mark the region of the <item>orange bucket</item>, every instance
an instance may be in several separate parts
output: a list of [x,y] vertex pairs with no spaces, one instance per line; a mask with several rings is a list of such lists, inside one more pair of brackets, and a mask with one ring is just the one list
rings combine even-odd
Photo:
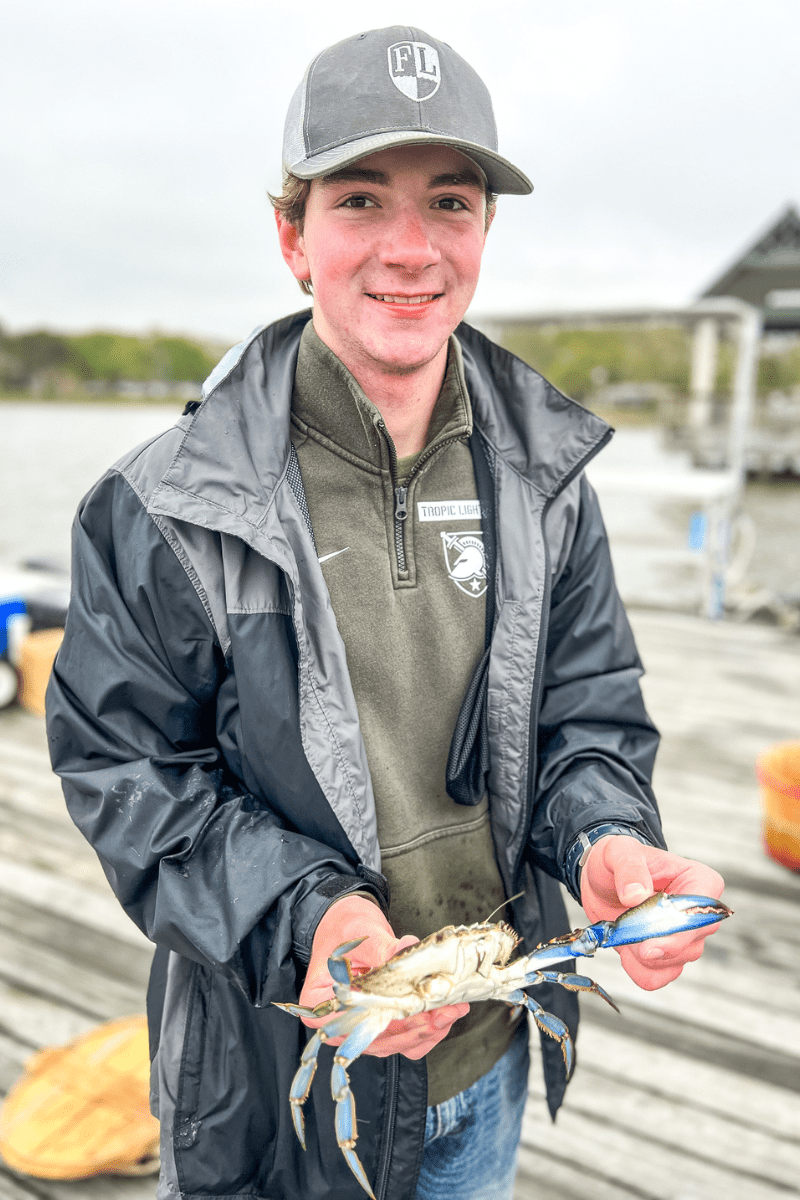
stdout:
[[764,811],[763,820],[763,835],[765,850],[769,856],[782,865],[794,871],[800,872],[800,741],[780,744],[772,747],[758,758],[756,766],[756,773],[761,786]]
[[28,634],[21,643],[17,665],[20,681],[18,696],[21,705],[37,716],[45,716],[45,693],[56,655],[63,639],[65,631],[61,628],[39,630]]

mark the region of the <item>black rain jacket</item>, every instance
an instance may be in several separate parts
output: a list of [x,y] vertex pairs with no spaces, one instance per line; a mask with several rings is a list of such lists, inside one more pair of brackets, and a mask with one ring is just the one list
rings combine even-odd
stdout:
[[[294,367],[306,312],[263,329],[228,354],[210,378],[200,409],[117,463],[84,498],[74,528],[73,596],[47,700],[50,747],[72,817],[96,851],[123,908],[157,946],[149,1003],[154,1049],[154,1095],[162,1125],[161,1198],[257,1196],[277,1200],[357,1200],[363,1195],[335,1143],[327,1047],[305,1110],[308,1149],[304,1154],[290,1124],[289,1087],[309,1030],[270,1003],[297,999],[318,920],[334,897],[365,889],[386,907],[371,784],[344,652],[317,557],[289,427]],[[523,890],[512,917],[528,949],[568,928],[559,888],[568,851],[580,832],[614,821],[663,846],[650,780],[657,739],[638,690],[641,664],[616,590],[602,520],[582,467],[611,437],[608,427],[499,347],[463,324],[458,331],[476,426],[472,441],[490,575],[486,655],[465,698],[451,753],[449,791],[459,803],[473,803],[488,785],[494,846],[507,895]],[[413,1200],[427,1109],[425,1062],[364,1056],[350,1070],[359,1116],[358,1151],[378,1200]],[[543,1040],[544,1071],[552,1113],[566,1086],[559,1046]],[[577,1003],[565,990],[543,984],[536,999],[576,1027]]]

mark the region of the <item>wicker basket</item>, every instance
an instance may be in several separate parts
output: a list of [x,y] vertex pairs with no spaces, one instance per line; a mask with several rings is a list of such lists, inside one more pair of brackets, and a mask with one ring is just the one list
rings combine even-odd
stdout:
[[0,1154],[11,1169],[38,1178],[66,1180],[84,1178],[104,1173],[135,1175],[154,1173],[158,1168],[159,1125],[149,1111],[149,1059],[146,1018],[139,1016],[109,1022],[63,1046],[43,1049],[26,1062],[24,1075],[11,1089],[0,1112]]

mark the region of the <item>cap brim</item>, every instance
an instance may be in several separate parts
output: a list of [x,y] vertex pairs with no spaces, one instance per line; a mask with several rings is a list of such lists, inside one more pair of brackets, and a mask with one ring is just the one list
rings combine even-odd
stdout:
[[284,163],[284,169],[302,179],[314,179],[346,167],[377,151],[412,144],[438,144],[450,146],[476,162],[486,176],[489,188],[493,193],[524,195],[533,192],[533,185],[525,174],[500,155],[482,146],[446,135],[440,135],[420,130],[396,130],[367,136],[337,147],[333,147],[295,163]]

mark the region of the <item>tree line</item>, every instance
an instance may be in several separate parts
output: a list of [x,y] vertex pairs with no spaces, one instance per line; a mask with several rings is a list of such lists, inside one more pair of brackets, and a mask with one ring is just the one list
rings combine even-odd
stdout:
[[104,332],[70,335],[41,330],[12,334],[0,328],[0,389],[8,393],[47,395],[68,395],[82,390],[97,391],[100,384],[113,391],[124,382],[146,384],[157,382],[164,384],[201,383],[219,359],[221,351],[185,337],[156,334],[144,336]]

